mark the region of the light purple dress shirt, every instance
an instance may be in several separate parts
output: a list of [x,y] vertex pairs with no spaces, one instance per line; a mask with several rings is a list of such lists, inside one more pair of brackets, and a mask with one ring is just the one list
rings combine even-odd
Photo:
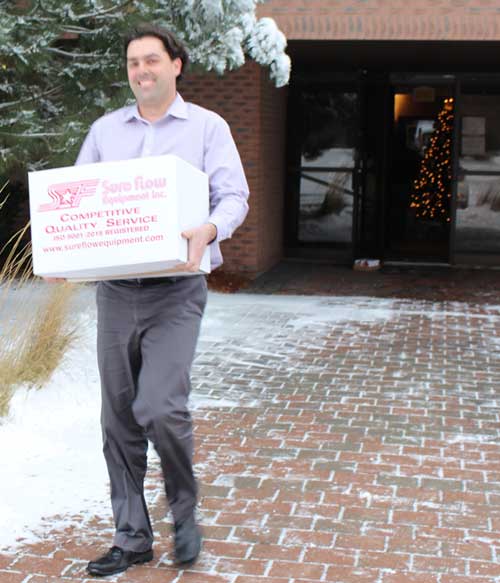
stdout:
[[208,221],[217,227],[217,238],[210,245],[212,270],[223,263],[219,242],[232,236],[235,230],[244,220],[248,211],[249,190],[240,158],[228,125],[218,114],[183,100],[178,92],[176,98],[164,116],[152,124],[140,116],[137,105],[127,106],[105,115],[94,122],[81,148],[76,164],[83,164],[169,154],[174,154],[190,163],[207,174],[209,181],[210,215]]

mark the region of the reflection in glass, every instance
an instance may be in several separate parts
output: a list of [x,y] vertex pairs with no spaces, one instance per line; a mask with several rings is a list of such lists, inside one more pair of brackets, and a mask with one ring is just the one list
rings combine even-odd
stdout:
[[394,121],[389,160],[387,217],[386,224],[386,258],[396,260],[444,261],[448,259],[449,252],[450,204],[452,187],[451,176],[452,166],[451,147],[454,118],[453,103],[448,86],[426,87],[432,95],[432,99],[415,99],[416,89],[411,87],[395,87],[394,104]]
[[500,252],[500,176],[467,176],[458,184],[457,193],[456,229],[456,251],[464,253],[481,253]]
[[463,96],[460,144],[460,172],[461,178],[457,186],[456,235],[455,250],[460,253],[500,253],[500,95],[479,95],[467,94]]
[[325,242],[351,245],[352,240],[353,193],[352,172],[354,168],[356,152],[354,146],[357,124],[357,94],[353,93],[320,90],[318,91],[304,91],[302,95],[302,110],[304,114],[302,132],[302,142],[300,181],[300,207],[298,231],[298,239],[303,242]]
[[[414,210],[416,219],[427,221],[439,221],[443,223],[451,221],[450,216],[451,182],[452,171],[451,150],[454,116],[453,98],[446,98],[444,102],[442,108],[437,117],[437,121],[432,124],[425,144],[421,149],[422,159],[419,164],[417,175],[413,184],[410,207]],[[420,137],[425,134],[421,131],[416,135]]]
[[326,172],[309,172],[304,167],[301,177],[300,215],[299,226],[299,240],[311,242],[329,242],[350,243],[352,239],[352,218],[353,206],[352,173],[336,171]]

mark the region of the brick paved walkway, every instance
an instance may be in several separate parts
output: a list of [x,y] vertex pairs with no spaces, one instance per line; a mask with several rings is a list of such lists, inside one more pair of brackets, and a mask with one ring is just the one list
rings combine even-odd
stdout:
[[[302,299],[264,296],[214,294],[207,317],[211,327],[204,330],[194,370],[197,470],[201,484],[200,516],[206,538],[202,558],[192,569],[180,572],[171,565],[170,527],[165,511],[157,463],[147,477],[156,537],[154,561],[105,580],[127,583],[500,583],[500,305],[339,297]],[[49,531],[41,543],[19,547],[16,552],[0,551],[0,583],[86,582],[85,563],[110,544],[111,523],[106,516],[88,527]]]

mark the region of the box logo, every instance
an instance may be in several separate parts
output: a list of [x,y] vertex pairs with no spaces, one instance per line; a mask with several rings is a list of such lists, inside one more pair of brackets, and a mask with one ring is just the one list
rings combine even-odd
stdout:
[[85,180],[48,185],[48,195],[52,198],[52,202],[41,204],[38,209],[40,211],[48,211],[64,209],[78,208],[82,198],[95,195],[99,179]]

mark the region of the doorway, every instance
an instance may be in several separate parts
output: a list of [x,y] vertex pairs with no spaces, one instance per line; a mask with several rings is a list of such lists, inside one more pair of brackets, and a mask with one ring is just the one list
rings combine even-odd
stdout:
[[356,79],[347,79],[333,83],[326,80],[308,80],[297,82],[291,95],[289,105],[289,119],[294,121],[288,127],[288,186],[287,191],[289,215],[286,232],[289,252],[296,256],[319,255],[331,255],[351,260],[353,243],[353,213],[355,205],[355,175],[360,156],[358,147],[360,96]]
[[396,261],[449,263],[450,259],[450,237],[452,221],[453,161],[453,150],[455,126],[455,92],[452,84],[443,79],[438,82],[423,78],[406,81],[393,76],[391,80],[392,108],[392,122],[387,141],[388,153],[384,259]]
[[500,76],[462,73],[394,73],[361,70],[353,73],[296,76],[290,91],[288,137],[288,176],[286,196],[286,248],[288,257],[327,259],[335,263],[350,263],[357,258],[377,258],[387,262],[454,264],[500,265]]
[[384,177],[386,128],[388,121],[387,76],[364,71],[351,74],[320,75],[322,77],[297,76],[290,92],[288,137],[287,218],[286,225],[287,255],[293,257],[328,258],[339,263],[350,263],[357,255],[370,253],[380,257],[383,225],[379,195]]

